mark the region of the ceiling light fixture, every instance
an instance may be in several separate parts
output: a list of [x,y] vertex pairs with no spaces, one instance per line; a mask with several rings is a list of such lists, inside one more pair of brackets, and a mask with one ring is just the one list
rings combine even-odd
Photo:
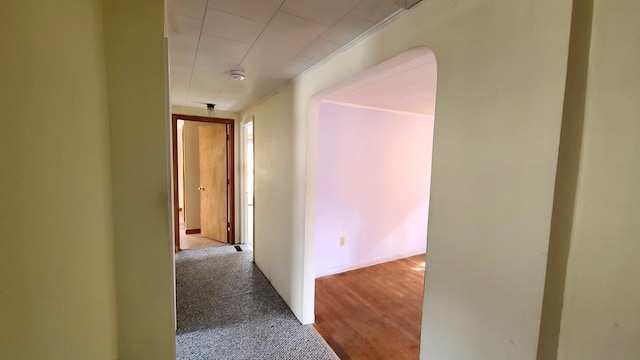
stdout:
[[235,70],[231,70],[230,72],[231,78],[237,81],[241,81],[245,79],[245,73],[243,70],[237,69]]
[[206,103],[207,111],[207,112],[209,116],[213,116],[215,113],[215,104],[211,103]]

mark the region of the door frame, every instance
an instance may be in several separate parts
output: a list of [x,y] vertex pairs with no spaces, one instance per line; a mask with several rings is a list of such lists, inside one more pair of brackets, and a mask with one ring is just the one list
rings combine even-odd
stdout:
[[226,124],[228,129],[228,145],[227,162],[228,166],[227,171],[229,183],[228,186],[228,221],[229,219],[228,243],[232,245],[235,244],[235,163],[234,152],[235,148],[234,141],[234,119],[208,117],[178,114],[172,113],[171,131],[172,151],[173,194],[174,230],[174,252],[180,251],[179,207],[178,190],[178,166],[177,162],[178,158],[177,125],[178,120],[212,123]]
[[[248,214],[246,213],[248,206],[247,200],[245,194],[247,189],[245,182],[247,174],[247,166],[246,162],[247,154],[246,127],[254,125],[254,116],[250,116],[240,123],[240,156],[240,196],[241,194],[240,203],[240,223],[241,221],[240,231],[241,243],[247,244]],[[253,190],[254,192],[252,213],[253,211],[252,242],[250,245],[255,255],[255,126],[254,128],[254,137],[253,141],[254,145],[253,149],[254,157],[254,165]]]

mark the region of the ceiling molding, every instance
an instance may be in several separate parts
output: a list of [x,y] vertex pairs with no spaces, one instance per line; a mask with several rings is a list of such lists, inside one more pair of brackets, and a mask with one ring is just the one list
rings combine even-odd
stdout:
[[389,109],[357,104],[343,102],[331,100],[322,100],[321,103],[326,103],[343,106],[358,108],[366,109],[370,110],[386,112],[398,114],[405,115],[417,116],[427,118],[434,118],[434,115],[425,114],[405,111]]

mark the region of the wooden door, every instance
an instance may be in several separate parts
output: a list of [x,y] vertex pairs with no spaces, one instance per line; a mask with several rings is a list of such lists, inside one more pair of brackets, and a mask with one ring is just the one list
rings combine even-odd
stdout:
[[199,126],[199,147],[200,181],[201,235],[222,242],[228,242],[228,187],[227,124],[208,124]]

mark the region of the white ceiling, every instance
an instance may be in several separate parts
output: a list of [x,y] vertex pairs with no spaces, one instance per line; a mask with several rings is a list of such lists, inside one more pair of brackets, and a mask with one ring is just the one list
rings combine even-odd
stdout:
[[434,116],[435,109],[437,72],[436,58],[432,53],[424,54],[417,52],[418,54],[406,53],[360,74],[353,79],[348,80],[323,96],[324,101],[349,105],[357,105],[366,107]]
[[[168,0],[168,23],[169,27],[171,99],[173,105],[201,107],[203,103],[215,103],[217,110],[238,111],[268,95],[286,82],[322,60],[383,20],[404,8],[405,0]],[[247,76],[243,82],[230,79],[229,71],[238,68],[245,70]]]

